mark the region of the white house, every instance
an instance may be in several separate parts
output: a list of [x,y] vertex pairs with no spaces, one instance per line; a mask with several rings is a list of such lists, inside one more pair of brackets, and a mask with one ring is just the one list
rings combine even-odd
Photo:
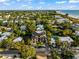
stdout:
[[37,30],[44,30],[44,26],[40,24],[38,25],[37,26]]
[[73,39],[71,37],[67,36],[68,37],[59,37],[60,41],[63,42],[69,42],[67,43],[73,42]]
[[2,33],[3,32],[0,32],[0,36]]
[[51,38],[51,44],[55,44],[55,39],[53,38]]
[[12,20],[9,22],[14,23],[12,22],[18,23],[18,20]]
[[0,35],[4,36],[9,36],[13,33],[9,32],[5,32]]
[[18,37],[14,39],[13,42],[18,42],[22,41],[23,38],[22,37]]
[[69,20],[65,18],[59,18],[61,19],[57,19],[56,22],[60,24],[65,22],[69,22]]
[[38,34],[42,34],[45,33],[44,26],[40,24],[36,26],[38,27],[37,28],[35,32]]
[[38,34],[40,34],[44,32],[44,26],[40,24],[39,25],[38,24],[35,32]]
[[0,42],[3,40],[9,38],[5,36],[1,36],[3,37],[0,37]]
[[7,28],[8,33],[9,32],[12,32],[12,28]]
[[0,36],[1,34],[0,41],[1,42],[3,40],[8,38],[8,36],[9,36],[13,33],[8,32],[4,32],[3,34],[1,31]]
[[20,21],[16,20],[15,19],[15,23],[18,23]]
[[59,15],[55,15],[55,18],[59,19],[63,18]]
[[3,23],[7,23],[9,21],[5,20],[4,19]]
[[72,27],[72,29],[77,30],[79,30],[79,24],[74,24],[70,27]]
[[21,25],[20,27],[21,31],[25,31],[26,30],[26,26],[25,25]]
[[45,42],[46,40],[46,31],[44,30],[44,26],[40,24],[41,25],[37,25],[37,29],[36,30],[32,35],[32,42],[36,44],[36,42]]
[[79,24],[73,24],[72,27],[79,27]]
[[[61,37],[57,36],[61,42],[68,42],[69,43],[73,42],[73,39],[70,37],[69,36],[65,37]],[[54,41],[56,40],[53,36],[51,39],[51,44],[56,42]]]
[[4,19],[0,18],[0,22],[1,21]]
[[22,20],[19,22],[24,23],[24,21]]
[[79,37],[79,31],[75,31],[75,35],[78,35]]
[[5,19],[2,24],[5,25],[9,24],[8,23],[7,19],[6,21]]

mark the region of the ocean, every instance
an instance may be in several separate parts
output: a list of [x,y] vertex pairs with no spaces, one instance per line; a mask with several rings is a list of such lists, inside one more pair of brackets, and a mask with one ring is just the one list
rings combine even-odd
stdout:
[[60,10],[60,12],[64,13],[68,13],[68,14],[76,17],[79,18],[79,10]]

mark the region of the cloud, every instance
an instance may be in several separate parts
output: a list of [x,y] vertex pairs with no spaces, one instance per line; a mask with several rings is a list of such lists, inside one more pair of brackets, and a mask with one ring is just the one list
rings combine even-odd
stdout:
[[39,10],[43,10],[43,8],[44,7],[40,6],[35,9]]
[[32,9],[34,8],[30,5],[23,5],[19,8],[22,9],[23,8],[24,9],[28,9],[26,10],[31,9]]
[[[55,6],[53,5],[52,6],[51,5],[46,8],[50,10],[78,10],[79,8],[77,7],[77,5],[71,5],[71,4],[67,4],[67,5],[61,5],[60,3],[59,5],[55,5]],[[51,7],[50,6],[51,6]]]
[[39,4],[45,4],[45,2],[39,2]]
[[4,2],[3,4],[7,6],[11,5],[9,4],[11,3]]
[[23,2],[32,3],[33,0],[15,0],[18,2]]
[[11,5],[10,4],[9,1],[11,0],[0,0],[0,4],[7,6]]
[[27,7],[29,5],[23,5],[20,7]]
[[79,3],[79,0],[69,0],[69,3]]
[[8,1],[10,0],[0,0],[0,3],[3,3]]
[[67,2],[68,1],[56,1],[57,4],[63,4]]
[[17,0],[15,1],[20,2],[22,0]]
[[61,8],[59,9],[70,10],[76,10],[77,8],[77,6],[75,5],[67,5],[64,7],[65,6],[60,6]]
[[18,2],[22,1],[25,2],[30,2],[34,0],[15,0]]

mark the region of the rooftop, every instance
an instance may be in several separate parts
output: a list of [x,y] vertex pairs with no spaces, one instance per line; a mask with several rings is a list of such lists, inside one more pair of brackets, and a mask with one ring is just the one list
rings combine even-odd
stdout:
[[13,42],[18,42],[22,41],[22,37],[18,37],[14,39]]
[[73,42],[73,39],[71,37],[67,36],[67,37],[62,36],[64,37],[56,36],[51,38],[51,43],[55,43],[55,39],[56,41],[55,37],[58,37],[61,42],[66,42],[64,41],[71,43],[69,42]]
[[4,36],[10,36],[11,34],[11,32],[5,32],[0,35]]

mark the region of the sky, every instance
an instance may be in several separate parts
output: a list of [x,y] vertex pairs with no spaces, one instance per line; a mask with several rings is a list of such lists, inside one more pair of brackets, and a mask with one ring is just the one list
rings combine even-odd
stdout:
[[0,0],[0,10],[79,10],[79,0]]

